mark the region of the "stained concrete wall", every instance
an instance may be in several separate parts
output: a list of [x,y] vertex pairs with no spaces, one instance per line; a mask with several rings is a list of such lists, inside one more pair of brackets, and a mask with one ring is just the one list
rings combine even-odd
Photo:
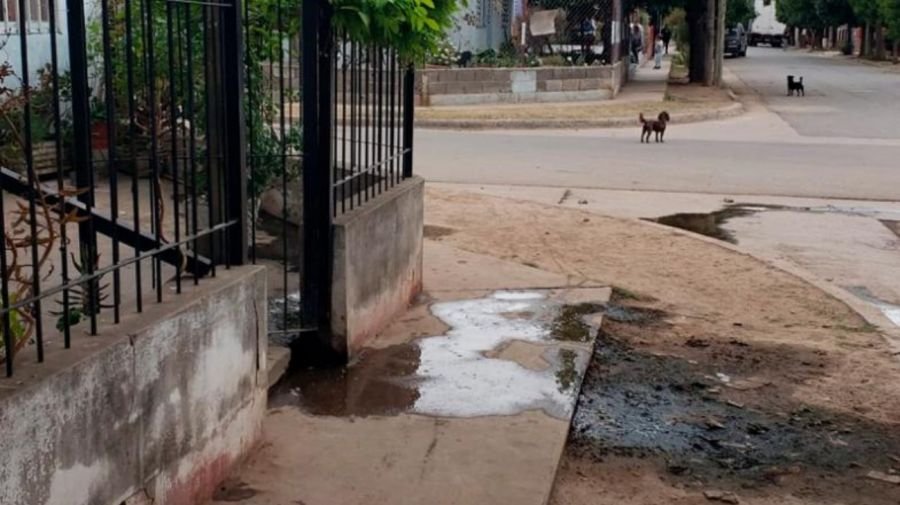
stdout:
[[407,180],[359,208],[339,217],[335,224],[335,244],[332,304],[332,347],[352,357],[368,341],[387,325],[393,317],[405,310],[422,289],[422,259],[424,214],[423,201],[424,180],[415,177]]
[[3,380],[0,389],[0,502],[4,505],[119,505],[127,500],[127,504],[194,505],[210,497],[232,465],[258,441],[266,405],[266,277],[260,267],[225,270],[196,288],[185,284],[191,290],[160,305],[149,305],[147,310],[98,336],[76,335],[72,350],[49,349],[46,364],[21,364],[13,378]]
[[426,69],[419,72],[417,90],[419,94],[419,103],[425,105],[463,105],[468,104],[546,102],[599,100],[614,98],[623,83],[623,64],[619,62],[610,66],[528,68],[472,68]]

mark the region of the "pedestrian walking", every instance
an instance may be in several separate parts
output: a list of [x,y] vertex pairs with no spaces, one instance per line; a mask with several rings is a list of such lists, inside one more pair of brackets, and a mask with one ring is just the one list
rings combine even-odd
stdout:
[[640,55],[643,49],[642,35],[640,27],[637,23],[632,26],[631,39],[631,43],[632,61],[636,64],[640,64]]

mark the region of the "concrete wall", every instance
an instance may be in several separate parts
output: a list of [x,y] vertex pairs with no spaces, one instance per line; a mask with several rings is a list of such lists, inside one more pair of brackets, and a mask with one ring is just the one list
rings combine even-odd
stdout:
[[205,281],[188,292],[155,306],[98,336],[75,335],[72,350],[50,348],[45,364],[30,364],[22,360],[15,376],[0,383],[0,483],[0,502],[4,505],[119,505],[123,502],[160,505],[194,505],[209,497],[231,467],[258,439],[266,406],[266,278],[261,268],[220,269],[218,278]]
[[419,103],[425,105],[457,105],[495,103],[549,102],[599,100],[614,98],[623,84],[623,64],[619,62],[610,66],[526,68],[468,68],[424,69],[417,74],[418,83]]
[[335,224],[335,241],[333,294],[332,299],[332,347],[352,357],[368,341],[387,325],[393,317],[405,310],[422,289],[423,214],[424,181],[417,177],[407,180],[359,208],[338,218]]

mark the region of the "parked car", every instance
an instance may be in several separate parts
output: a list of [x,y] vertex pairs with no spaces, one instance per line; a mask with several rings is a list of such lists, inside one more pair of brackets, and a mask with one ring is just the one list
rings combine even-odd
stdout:
[[725,37],[725,54],[732,56],[746,56],[748,43],[747,32],[741,24],[738,24],[733,27],[729,28]]

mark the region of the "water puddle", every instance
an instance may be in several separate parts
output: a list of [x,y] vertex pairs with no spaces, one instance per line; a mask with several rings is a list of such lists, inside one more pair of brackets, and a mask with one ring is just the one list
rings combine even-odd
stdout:
[[860,217],[877,218],[894,233],[900,235],[900,210],[884,208],[859,206],[837,206],[833,205],[815,206],[791,206],[767,204],[745,203],[733,203],[717,211],[706,213],[678,213],[647,220],[736,244],[738,240],[732,233],[723,227],[731,219],[749,216],[760,212],[773,211],[796,212],[826,214],[836,214]]
[[369,349],[352,366],[325,370],[305,370],[294,373],[272,396],[273,406],[296,405],[315,415],[352,416],[393,415],[404,412],[443,416],[466,417],[515,414],[529,410],[542,410],[549,415],[565,419],[571,415],[580,378],[587,365],[589,353],[583,343],[590,340],[592,328],[589,318],[604,308],[596,304],[565,305],[545,291],[499,291],[483,298],[434,303],[430,312],[450,328],[446,333],[383,349]]
[[733,234],[723,228],[724,224],[731,219],[750,215],[758,211],[738,206],[730,206],[721,210],[709,213],[679,213],[661,217],[651,220],[658,223],[732,243],[737,245],[737,241]]

